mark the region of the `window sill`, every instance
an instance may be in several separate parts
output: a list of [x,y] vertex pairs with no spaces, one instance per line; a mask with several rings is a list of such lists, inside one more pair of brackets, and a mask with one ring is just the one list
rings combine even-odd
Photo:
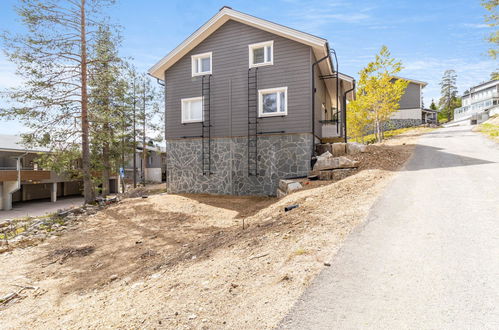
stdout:
[[185,121],[181,121],[181,124],[186,124],[197,123],[201,123],[204,121],[202,120],[189,120]]
[[195,77],[207,75],[211,75],[213,73],[210,71],[208,72],[194,73],[193,72],[192,77]]
[[283,117],[287,116],[287,113],[272,113],[270,114],[259,114],[259,118],[274,117]]
[[273,62],[269,62],[267,63],[252,64],[248,67],[250,68],[254,68],[266,66],[270,66],[273,65]]

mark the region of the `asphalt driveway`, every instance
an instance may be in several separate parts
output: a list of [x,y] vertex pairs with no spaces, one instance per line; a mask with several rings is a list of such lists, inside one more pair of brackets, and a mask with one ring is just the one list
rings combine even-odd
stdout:
[[282,329],[499,329],[499,146],[476,133],[471,132],[471,127],[443,128],[423,136],[419,141],[414,154],[404,170],[398,174],[374,206],[365,225],[349,238],[339,253],[316,279],[281,325]]

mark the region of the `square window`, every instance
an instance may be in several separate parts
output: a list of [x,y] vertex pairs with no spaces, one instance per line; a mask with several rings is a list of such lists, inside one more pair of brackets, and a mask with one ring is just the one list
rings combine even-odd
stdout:
[[287,115],[287,87],[283,87],[279,88],[275,88],[271,89],[259,90],[259,117],[272,116],[282,116]]
[[212,52],[208,52],[210,53],[205,53],[191,56],[192,62],[192,76],[196,76],[210,74],[212,73]]
[[256,67],[266,65],[273,65],[273,41],[264,42],[250,45],[249,46],[249,67]]
[[181,101],[182,123],[190,123],[201,122],[203,121],[202,106],[202,97],[196,97],[194,98],[182,99]]

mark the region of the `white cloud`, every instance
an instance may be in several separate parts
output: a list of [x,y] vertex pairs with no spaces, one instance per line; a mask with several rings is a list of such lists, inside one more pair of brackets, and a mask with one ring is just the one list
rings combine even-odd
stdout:
[[466,23],[462,26],[469,28],[473,28],[478,29],[487,28],[491,27],[487,24],[480,23],[482,24],[474,23]]

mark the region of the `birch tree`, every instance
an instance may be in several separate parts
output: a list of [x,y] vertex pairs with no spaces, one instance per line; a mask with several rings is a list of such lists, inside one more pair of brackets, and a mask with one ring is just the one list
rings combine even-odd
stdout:
[[[378,142],[381,142],[383,138],[383,124],[390,119],[391,115],[399,109],[399,102],[407,87],[409,82],[403,79],[397,79],[393,78],[402,70],[402,63],[391,57],[391,55],[387,47],[383,46],[373,62],[371,62],[363,69],[359,73],[360,77],[356,94],[356,99],[349,104],[349,107],[355,109],[357,119],[364,119],[366,125],[372,123]],[[363,127],[361,124],[357,127]]]
[[70,164],[77,151],[81,153],[81,175],[84,185],[84,195],[86,204],[94,200],[94,189],[91,176],[90,163],[88,76],[89,66],[99,59],[90,60],[88,48],[94,41],[102,7],[113,2],[113,0],[20,0],[16,10],[26,29],[26,33],[18,34],[6,33],[2,35],[5,46],[5,52],[8,58],[17,65],[17,73],[23,80],[22,86],[8,91],[7,95],[12,102],[10,107],[1,111],[0,115],[23,122],[32,132],[27,138],[31,144],[44,146],[53,150],[52,159],[60,157]]

